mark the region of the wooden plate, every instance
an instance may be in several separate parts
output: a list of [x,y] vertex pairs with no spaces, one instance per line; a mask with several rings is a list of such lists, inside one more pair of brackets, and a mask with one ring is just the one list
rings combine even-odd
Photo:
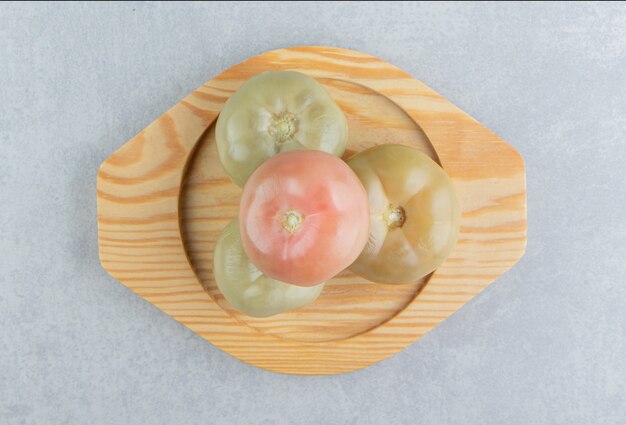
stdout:
[[[216,346],[247,363],[276,372],[310,375],[341,373],[363,368],[397,353],[443,321],[519,260],[526,245],[526,203],[524,162],[520,155],[492,132],[419,81],[389,63],[360,52],[336,48],[307,46],[276,50],[259,55],[229,69],[194,91],[103,162],[98,175],[98,230],[100,259],[104,268],[120,282]],[[218,291],[211,275],[213,247],[224,226],[237,214],[240,189],[227,178],[218,161],[214,137],[214,122],[224,102],[252,75],[268,70],[297,70],[318,79],[347,115],[351,134],[346,157],[378,143],[400,143],[418,147],[440,163],[454,181],[463,207],[459,240],[449,259],[426,281],[408,285],[385,285],[370,283],[347,271],[330,281],[317,301],[299,310],[261,319],[248,317],[235,311]]]

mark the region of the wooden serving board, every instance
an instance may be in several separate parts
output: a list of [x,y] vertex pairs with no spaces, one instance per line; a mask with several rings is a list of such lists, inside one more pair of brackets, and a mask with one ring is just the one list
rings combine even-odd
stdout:
[[[335,374],[363,368],[395,354],[437,326],[518,261],[526,245],[526,201],[524,160],[513,148],[475,120],[409,74],[380,59],[355,51],[336,48],[305,46],[267,52],[228,69],[182,100],[112,155],[101,166],[97,179],[99,252],[102,265],[117,280],[219,348],[248,363],[271,371],[306,375]],[[368,282],[346,271],[328,283],[319,299],[307,307],[268,318],[252,318],[236,312],[217,290],[212,274],[212,250],[223,228],[238,212],[240,189],[227,178],[218,160],[214,136],[214,123],[225,101],[247,79],[264,70],[294,70],[310,75],[324,86],[346,114],[351,132],[346,157],[367,148],[381,143],[400,143],[418,147],[440,163],[455,183],[460,198],[462,213],[459,241],[447,261],[426,280],[407,285],[384,285]]]

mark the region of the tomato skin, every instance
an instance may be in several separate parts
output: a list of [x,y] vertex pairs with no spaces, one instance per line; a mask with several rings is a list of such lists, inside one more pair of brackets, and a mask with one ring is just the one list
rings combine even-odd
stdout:
[[302,307],[314,301],[322,291],[324,284],[322,283],[316,286],[306,287],[288,284],[265,276],[252,264],[243,249],[240,238],[238,218],[236,216],[224,229],[215,247],[213,268],[215,280],[220,291],[233,307],[243,313],[255,317],[268,317],[286,311]]
[[341,159],[320,151],[293,151],[280,154],[268,160],[253,173],[243,189],[240,206],[240,230],[243,247],[250,259],[263,273],[277,280],[303,286],[312,286],[329,279],[349,266],[360,254],[367,241],[369,229],[369,216],[366,192],[356,175]]
[[347,162],[362,182],[368,194],[371,224],[368,244],[357,260],[351,265],[350,270],[371,281],[381,283],[413,283],[432,272],[447,258],[457,239],[460,216],[460,208],[453,183],[440,166],[419,150],[404,145],[384,144],[369,149],[350,158]]
[[217,120],[215,135],[220,161],[226,172],[235,183],[242,187],[255,169],[267,159],[279,153],[294,150],[319,150],[338,156],[343,155],[348,139],[348,126],[346,117],[325,89],[312,78],[298,72],[288,71],[267,71],[257,74],[248,80],[227,100]]

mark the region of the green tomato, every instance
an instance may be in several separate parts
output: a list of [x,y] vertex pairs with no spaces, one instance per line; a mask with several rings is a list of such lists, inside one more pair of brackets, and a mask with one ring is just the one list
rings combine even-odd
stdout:
[[319,150],[338,156],[343,155],[348,139],[348,127],[346,117],[324,88],[313,79],[301,73],[288,71],[267,71],[250,78],[237,92],[228,99],[218,117],[215,134],[220,160],[226,172],[236,184],[242,187],[255,169],[267,159],[281,152],[292,150]]
[[411,147],[395,144],[384,144],[366,150],[348,159],[347,163],[358,176],[367,192],[370,214],[370,231],[368,243],[358,258],[349,269],[369,280],[381,283],[413,283],[432,272],[447,258],[457,239],[460,216],[460,208],[453,183],[441,167],[423,153]]
[[266,317],[290,310],[302,307],[314,301],[322,291],[324,283],[309,287],[296,286],[270,278],[262,273],[249,259],[242,246],[240,236],[238,218],[234,218],[223,231],[215,247],[213,271],[217,285],[224,297],[237,309],[247,315],[257,317]]

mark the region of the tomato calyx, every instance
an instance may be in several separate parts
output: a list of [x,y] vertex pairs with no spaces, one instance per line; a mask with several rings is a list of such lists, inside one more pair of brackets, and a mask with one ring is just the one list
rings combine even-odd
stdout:
[[282,226],[288,233],[292,234],[296,232],[299,228],[305,216],[297,210],[289,209],[282,215],[281,222]]
[[406,213],[403,207],[400,206],[396,207],[390,205],[388,209],[384,214],[384,220],[387,225],[389,229],[401,228],[406,220]]
[[276,144],[280,145],[292,139],[296,133],[298,121],[295,115],[289,112],[282,112],[282,113],[274,115],[271,120],[270,124],[268,128],[268,132]]

